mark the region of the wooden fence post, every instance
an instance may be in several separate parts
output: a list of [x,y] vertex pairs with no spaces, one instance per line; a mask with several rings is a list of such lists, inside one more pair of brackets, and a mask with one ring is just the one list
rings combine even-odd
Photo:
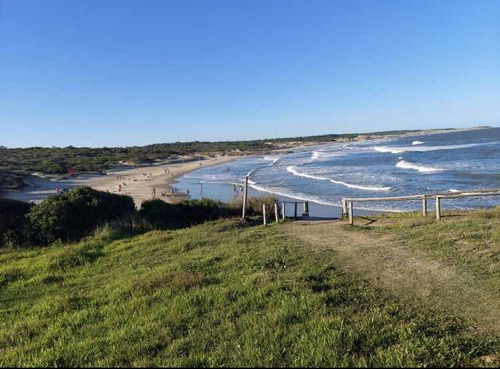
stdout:
[[440,196],[436,196],[436,219],[439,220],[441,219],[441,213],[440,204],[441,198]]
[[248,176],[246,176],[245,179],[245,183],[244,194],[243,203],[242,218],[244,219],[246,216],[246,211],[248,195]]
[[282,202],[282,219],[285,220],[286,216],[286,202]]
[[423,195],[422,204],[422,213],[425,218],[427,215],[427,199],[425,195]]
[[275,219],[277,224],[278,222],[279,224],[279,216],[278,207],[278,203],[274,203]]
[[266,205],[264,204],[262,205],[263,209],[263,223],[265,227],[267,224],[266,209]]
[[342,199],[342,218],[347,215],[347,204],[346,199]]
[[349,212],[349,221],[350,225],[353,225],[353,202],[351,201],[350,200],[348,204]]
[[297,217],[297,207],[298,203],[296,201],[294,204],[294,219],[298,218]]
[[309,216],[309,208],[308,203],[307,201],[303,203],[303,214],[301,215],[305,216]]

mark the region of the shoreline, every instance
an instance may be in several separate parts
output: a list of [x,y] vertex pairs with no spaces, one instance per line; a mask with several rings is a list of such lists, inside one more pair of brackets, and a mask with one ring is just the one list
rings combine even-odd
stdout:
[[[194,170],[230,162],[236,160],[242,156],[219,155],[214,157],[199,156],[200,160],[187,159],[187,162],[163,163],[147,166],[136,166],[116,167],[109,170],[107,175],[96,175],[85,173],[78,177],[65,180],[56,180],[31,174],[27,174],[24,179],[27,184],[22,189],[7,191],[0,193],[0,197],[22,201],[38,203],[49,196],[57,194],[56,188],[67,190],[80,186],[87,186],[97,190],[131,196],[138,209],[143,201],[152,199],[152,188],[156,189],[156,197],[168,203],[174,203],[188,198],[188,195],[182,192],[174,192],[174,196],[169,196],[174,184],[178,178]],[[117,189],[121,183],[121,191]]]
[[[83,173],[78,177],[65,180],[59,180],[37,173],[30,173],[22,176],[27,185],[17,190],[8,190],[0,193],[0,197],[8,198],[31,202],[40,202],[46,197],[57,193],[56,188],[64,190],[80,186],[88,186],[98,190],[127,195],[132,197],[136,206],[140,207],[141,202],[153,198],[152,189],[156,190],[156,197],[168,203],[172,203],[191,198],[187,193],[175,189],[178,179],[188,173],[204,167],[208,167],[254,156],[256,157],[268,155],[282,155],[292,151],[330,144],[342,144],[348,142],[356,142],[377,140],[381,138],[392,139],[399,137],[415,137],[427,135],[486,129],[487,127],[470,127],[466,128],[435,129],[404,133],[402,134],[378,136],[361,134],[354,139],[323,142],[293,142],[289,145],[263,152],[234,155],[221,155],[211,156],[194,155],[189,158],[149,165],[130,165],[123,163],[109,170],[106,175],[97,176],[91,173]],[[278,197],[287,197],[280,194],[252,189],[263,195],[272,195]],[[317,203],[318,205],[336,209],[337,205]],[[117,188],[121,183],[121,190]],[[175,194],[171,197],[172,190]]]
[[[173,185],[178,178],[194,170],[230,162],[240,158],[237,156],[217,156],[213,158],[204,156],[202,160],[190,161],[185,163],[165,164],[143,167],[138,167],[130,169],[118,171],[111,171],[106,177],[100,178],[94,178],[86,181],[86,185],[98,190],[131,196],[137,208],[141,206],[142,201],[153,199],[152,191],[154,187],[156,191],[154,198],[160,199],[168,203],[174,203],[189,198],[189,194],[175,191]],[[121,183],[121,191],[116,187]],[[173,197],[169,194],[173,191]]]

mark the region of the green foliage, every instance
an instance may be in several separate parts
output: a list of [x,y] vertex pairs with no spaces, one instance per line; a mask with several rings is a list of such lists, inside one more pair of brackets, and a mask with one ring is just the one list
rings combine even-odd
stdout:
[[[0,149],[0,170],[16,170],[39,171],[47,173],[65,173],[68,168],[74,168],[78,171],[100,171],[108,169],[121,161],[138,163],[150,163],[158,160],[175,159],[181,155],[218,154],[247,154],[260,153],[275,149],[290,147],[297,144],[324,142],[333,142],[340,139],[347,140],[356,138],[359,134],[330,134],[325,135],[289,138],[281,138],[245,141],[199,142],[201,141],[155,144],[141,147],[89,148],[84,147],[78,148],[70,146],[62,148],[53,147],[49,148],[40,147],[4,149]],[[390,131],[375,133],[379,136],[409,132],[411,131]],[[368,133],[364,135],[375,135],[372,133]]]
[[0,198],[0,247],[5,245],[12,246],[20,244],[25,237],[27,230],[27,223],[26,216],[31,209],[33,205],[28,203],[9,199]]
[[141,204],[141,208],[139,212],[139,217],[152,227],[152,229],[168,229],[185,227],[210,220],[214,220],[223,217],[233,216],[239,214],[234,209],[230,209],[227,205],[219,201],[207,199],[184,201],[174,204],[170,204],[158,199],[145,201]]
[[27,216],[29,221],[30,227],[33,231],[38,243],[51,243],[59,239],[63,241],[75,241],[88,234],[99,225],[112,221],[129,217],[134,213],[135,209],[132,198],[126,196],[113,194],[94,190],[88,187],[79,187],[65,193],[49,197],[37,206],[33,207]]
[[344,270],[335,259],[335,253],[327,249],[309,249],[307,245],[282,234],[279,226],[255,227],[225,220],[174,231],[154,231],[140,236],[105,243],[90,238],[79,244],[28,250],[10,250],[0,253],[0,348],[0,366],[22,366],[103,367],[132,366],[289,367],[454,367],[483,366],[481,356],[498,354],[498,340],[470,329],[460,320],[444,311],[434,312],[431,305],[418,309],[391,296]]

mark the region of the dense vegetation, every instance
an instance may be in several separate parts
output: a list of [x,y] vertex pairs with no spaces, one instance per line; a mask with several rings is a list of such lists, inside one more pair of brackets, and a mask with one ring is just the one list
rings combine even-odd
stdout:
[[[291,138],[281,138],[245,141],[199,142],[180,142],[160,144],[154,144],[140,147],[88,148],[84,147],[78,148],[72,146],[61,148],[54,147],[50,148],[39,147],[23,148],[10,148],[0,147],[0,181],[6,170],[40,171],[39,172],[65,174],[69,168],[79,171],[100,171],[108,169],[119,162],[144,163],[149,163],[159,160],[172,159],[182,155],[209,154],[247,154],[261,152],[284,147],[292,143],[323,142],[330,142],[342,139],[353,139],[359,134],[330,134],[326,135]],[[412,131],[390,131],[377,133],[377,135],[397,134]],[[365,135],[374,135],[370,133]]]
[[[21,247],[51,244],[56,241],[64,242],[77,241],[90,234],[97,228],[107,225],[118,229],[122,232],[132,235],[156,229],[173,229],[185,227],[211,220],[240,215],[241,203],[226,204],[208,199],[184,201],[174,204],[168,204],[159,199],[151,200],[143,202],[140,210],[136,211],[132,197],[99,191],[86,187],[78,187],[70,191],[49,197],[37,205],[0,198],[0,246]],[[276,201],[272,196],[260,199],[250,198],[248,214],[253,215],[261,212],[263,202],[270,204]]]
[[472,330],[468,323],[445,311],[434,311],[431,304],[415,307],[411,301],[403,301],[361,279],[342,264],[330,248],[314,248],[282,233],[288,226],[258,226],[233,220],[220,220],[189,228],[172,231],[156,231],[126,239],[112,228],[105,228],[78,244],[27,250],[12,249],[0,252],[0,303],[2,307],[0,318],[0,366],[282,366],[426,366],[431,367],[482,366],[498,349],[498,341],[485,334]]

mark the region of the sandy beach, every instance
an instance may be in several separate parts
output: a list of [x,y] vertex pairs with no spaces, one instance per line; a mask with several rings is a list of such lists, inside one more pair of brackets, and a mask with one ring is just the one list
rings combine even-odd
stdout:
[[169,203],[173,203],[188,198],[187,194],[182,192],[176,192],[171,196],[172,187],[170,185],[179,177],[191,171],[205,167],[221,164],[235,160],[242,157],[236,156],[217,156],[213,158],[204,158],[199,160],[182,163],[157,165],[144,167],[144,166],[118,171],[110,171],[107,176],[88,179],[84,184],[98,190],[132,196],[137,207],[145,200],[153,199],[152,191],[154,187],[156,191],[156,197]]

